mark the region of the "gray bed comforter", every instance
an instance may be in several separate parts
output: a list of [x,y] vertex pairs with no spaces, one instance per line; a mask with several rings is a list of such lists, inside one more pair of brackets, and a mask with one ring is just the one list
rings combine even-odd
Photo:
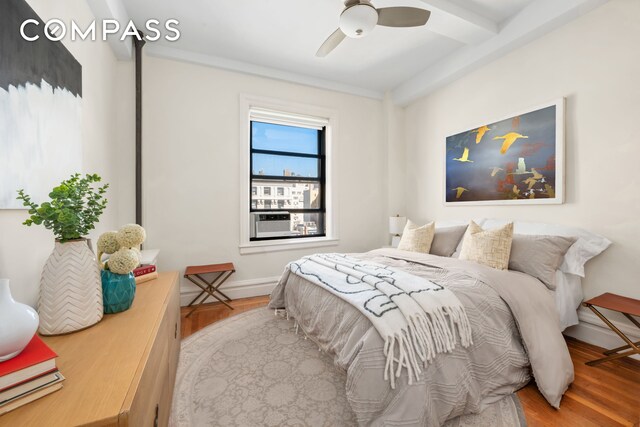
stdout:
[[532,371],[540,390],[552,406],[559,407],[561,397],[573,379],[573,366],[561,332],[552,294],[536,279],[522,273],[497,270],[472,262],[392,249],[381,249],[351,256],[388,265],[425,278],[450,289],[463,304],[472,327],[473,344],[465,349],[459,344],[453,352],[438,355],[424,371],[420,381],[408,384],[406,370],[396,382],[395,390],[382,378],[385,359],[382,339],[366,317],[345,301],[304,279],[286,270],[271,296],[270,308],[284,308],[298,323],[301,329],[325,351],[333,356],[335,363],[347,372],[346,394],[360,425],[405,425],[440,426],[447,420],[463,414],[480,412],[484,407],[519,389],[529,382]]

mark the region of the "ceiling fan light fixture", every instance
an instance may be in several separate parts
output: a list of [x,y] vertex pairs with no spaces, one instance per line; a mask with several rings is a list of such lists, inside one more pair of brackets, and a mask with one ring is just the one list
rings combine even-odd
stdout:
[[340,17],[340,30],[347,36],[353,38],[359,38],[368,34],[376,25],[378,21],[378,14],[376,10],[373,6],[366,4],[357,4],[344,10]]

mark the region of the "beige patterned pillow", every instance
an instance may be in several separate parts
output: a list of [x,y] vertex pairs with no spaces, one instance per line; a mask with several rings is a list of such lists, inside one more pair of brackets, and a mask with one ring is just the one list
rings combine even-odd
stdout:
[[435,230],[435,223],[433,222],[420,227],[411,221],[409,220],[405,226],[402,237],[398,245],[398,249],[403,250],[417,252],[429,253],[434,236]]
[[513,223],[509,223],[499,228],[488,230],[484,230],[474,222],[472,220],[465,234],[460,255],[460,259],[473,261],[501,270],[507,270],[509,263],[513,233]]

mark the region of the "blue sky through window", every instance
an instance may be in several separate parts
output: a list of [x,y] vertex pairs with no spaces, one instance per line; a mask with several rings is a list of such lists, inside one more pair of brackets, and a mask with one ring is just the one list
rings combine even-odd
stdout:
[[[318,154],[318,130],[313,129],[252,121],[252,148],[266,150],[308,154]],[[253,154],[253,174],[259,174],[261,170],[263,174],[268,175],[282,176],[285,170],[290,170],[293,174],[305,177],[318,177],[318,163],[316,159],[295,157]]]

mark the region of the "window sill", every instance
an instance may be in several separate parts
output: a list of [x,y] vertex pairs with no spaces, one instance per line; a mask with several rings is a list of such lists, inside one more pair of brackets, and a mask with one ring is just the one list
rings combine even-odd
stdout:
[[304,241],[298,241],[301,239],[296,239],[273,241],[250,242],[250,243],[239,245],[240,255],[249,254],[262,253],[310,248],[316,247],[337,246],[339,243],[339,239],[327,237],[314,238],[304,239]]

